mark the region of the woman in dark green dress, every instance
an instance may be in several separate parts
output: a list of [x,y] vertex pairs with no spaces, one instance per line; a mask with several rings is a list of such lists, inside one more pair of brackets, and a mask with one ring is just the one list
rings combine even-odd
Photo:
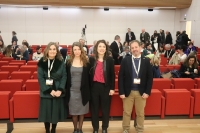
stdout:
[[52,123],[51,133],[55,133],[56,131],[57,122],[65,120],[67,116],[65,105],[65,93],[66,75],[66,71],[65,66],[60,53],[56,44],[52,42],[50,42],[47,46],[44,51],[44,56],[39,60],[38,65],[38,79],[40,87],[40,101],[39,118],[38,118],[40,122],[44,122],[46,133],[50,133],[50,123]]

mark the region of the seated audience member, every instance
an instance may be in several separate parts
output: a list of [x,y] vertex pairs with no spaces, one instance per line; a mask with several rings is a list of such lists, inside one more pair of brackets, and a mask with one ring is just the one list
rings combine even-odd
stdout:
[[93,43],[93,47],[92,45],[89,49],[89,54],[88,52],[89,57],[91,55],[93,55],[93,51],[94,47],[95,46],[97,41],[95,40]]
[[13,48],[12,53],[13,51],[12,56],[15,60],[17,57],[16,55],[18,50],[18,46],[15,40],[14,42],[13,40],[12,45],[12,50]]
[[165,50],[163,45],[160,45],[156,53],[156,56],[160,57],[160,55],[164,55],[165,54]]
[[22,46],[25,41],[28,45],[28,49],[27,47],[28,53],[32,55],[33,53],[33,51],[30,47],[27,41],[28,40],[23,40],[22,42]]
[[159,67],[160,63],[159,59],[156,55],[152,54],[148,54],[150,55],[144,56],[150,59],[150,61],[152,68],[153,74],[153,78],[160,78],[161,77],[160,68]]
[[29,54],[27,49],[28,47],[28,43],[26,42],[24,42],[22,46],[18,47],[17,53],[16,56],[16,60],[26,60],[26,63],[29,59]]
[[153,51],[150,43],[148,43],[147,42],[146,47],[143,51],[143,56],[145,56],[149,54],[153,54]]
[[4,56],[7,57],[14,57],[12,56],[13,52],[12,45],[8,45],[5,49],[3,53]]
[[172,57],[169,62],[170,65],[177,65],[184,62],[187,57],[188,56],[184,53],[185,49],[184,48],[186,47],[178,45],[176,49],[176,51]]
[[141,51],[139,52],[143,52],[144,48],[145,50],[145,46],[144,42],[141,42]]
[[165,51],[166,49],[164,56],[165,57],[169,60],[171,58],[175,52],[172,48],[171,50],[171,45],[170,44],[166,44],[165,47]]
[[198,64],[195,56],[190,56],[192,55],[188,56],[184,63],[182,64],[180,69],[179,71],[181,75],[182,78],[191,78],[193,79],[199,77],[198,66]]
[[200,66],[200,61],[197,57],[197,53],[198,52],[194,51],[192,52],[187,56],[195,56],[196,58],[196,60],[199,66]]
[[34,61],[38,61],[43,57],[42,48],[39,46],[36,47],[36,52],[33,54],[32,59]]
[[191,41],[190,43],[189,41],[188,46],[185,52],[186,55],[189,55],[191,52],[196,51],[196,48]]
[[5,50],[4,42],[1,40],[0,41],[0,53],[3,53]]
[[128,42],[124,42],[122,48],[123,46],[123,52],[125,49],[125,47],[129,46]]
[[129,46],[126,46],[123,52],[120,54],[118,54],[124,58],[127,56],[130,56],[131,54],[129,48]]

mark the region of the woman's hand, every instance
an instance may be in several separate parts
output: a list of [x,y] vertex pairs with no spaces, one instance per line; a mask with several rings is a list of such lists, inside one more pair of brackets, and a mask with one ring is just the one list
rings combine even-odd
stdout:
[[50,94],[53,96],[51,97],[55,97],[55,91],[53,89]]
[[55,92],[55,96],[57,97],[61,97],[60,96],[62,92],[58,90],[58,91]]

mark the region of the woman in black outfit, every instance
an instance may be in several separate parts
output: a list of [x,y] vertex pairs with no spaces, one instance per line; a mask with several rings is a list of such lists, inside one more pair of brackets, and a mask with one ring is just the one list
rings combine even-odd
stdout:
[[198,72],[198,65],[197,58],[193,55],[189,55],[188,57],[182,65],[181,64],[180,73],[182,78],[191,78],[193,79],[199,77]]
[[99,103],[101,104],[102,114],[102,133],[107,133],[107,129],[109,125],[109,119],[110,107],[111,97],[114,93],[115,78],[114,67],[114,61],[112,57],[109,57],[109,46],[107,45],[105,40],[99,40],[95,46],[94,49],[94,57],[90,57],[89,60],[91,67],[89,74],[90,73],[91,96],[91,106],[92,120],[92,124],[94,132],[92,133],[98,133],[99,125],[99,116],[98,118],[99,112]]

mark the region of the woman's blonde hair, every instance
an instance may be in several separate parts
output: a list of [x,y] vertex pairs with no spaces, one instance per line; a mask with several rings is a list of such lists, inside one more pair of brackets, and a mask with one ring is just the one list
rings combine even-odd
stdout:
[[73,49],[75,46],[79,47],[81,51],[80,60],[82,62],[83,66],[86,66],[88,62],[88,60],[82,45],[78,42],[74,42],[71,48],[71,52],[69,61],[66,63],[71,64],[72,64],[75,57],[75,55]]
[[151,60],[151,64],[154,66],[159,66],[160,64],[160,60],[158,56],[154,55]]
[[48,53],[50,49],[50,48],[53,44],[56,48],[57,53],[55,58],[61,61],[63,60],[61,59],[63,59],[59,50],[58,47],[55,42],[50,42],[46,47],[44,50],[44,53],[43,60],[46,61],[48,60]]

